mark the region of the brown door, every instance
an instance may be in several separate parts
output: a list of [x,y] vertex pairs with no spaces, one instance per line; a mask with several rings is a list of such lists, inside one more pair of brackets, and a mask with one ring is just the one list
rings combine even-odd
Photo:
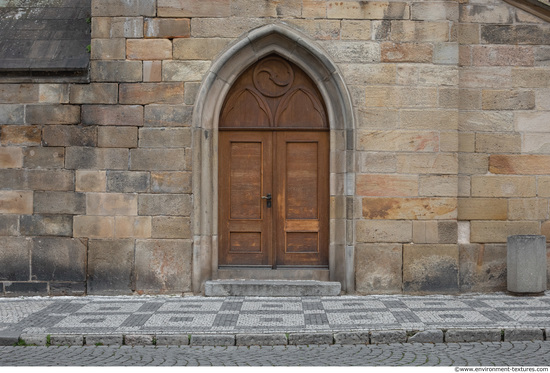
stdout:
[[238,265],[275,267],[286,266],[328,266],[328,131],[254,131],[221,131],[219,139],[219,231],[220,235],[219,265]]

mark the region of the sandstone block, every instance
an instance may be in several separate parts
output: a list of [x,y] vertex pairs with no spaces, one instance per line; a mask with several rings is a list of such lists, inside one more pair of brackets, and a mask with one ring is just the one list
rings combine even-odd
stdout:
[[357,149],[368,151],[414,151],[419,152],[423,151],[430,152],[435,152],[439,151],[439,132],[423,131],[407,131],[403,130],[389,131],[375,131],[359,130],[358,133]]
[[141,61],[105,61],[99,60],[99,61],[90,61],[90,76],[92,81],[97,82],[138,82],[142,80],[142,65]]
[[[368,20],[342,20],[340,33],[343,40],[372,40],[372,32],[371,34],[372,21]],[[318,2],[312,1],[308,3],[314,5]],[[322,9],[326,12],[326,7]]]
[[474,45],[472,48],[472,64],[475,66],[534,66],[534,51],[533,47],[525,46],[493,45]]
[[374,86],[366,88],[366,107],[409,107],[413,108],[418,107],[424,107],[428,108],[437,106],[438,97],[437,96],[437,89],[432,87],[391,87]]
[[51,335],[50,342],[52,346],[61,346],[65,345],[72,346],[82,346],[83,344],[84,338],[82,335],[66,334],[68,335],[58,334],[53,334],[55,335]]
[[359,220],[356,224],[356,233],[358,242],[371,242],[375,243],[380,242],[412,242],[412,222],[400,220],[393,221],[387,220]]
[[458,20],[459,12],[458,4],[455,2],[440,2],[432,4],[425,3],[419,2],[414,2],[411,7],[411,20],[432,21],[438,21],[443,20],[456,21]]
[[144,29],[146,38],[186,38],[190,37],[190,20],[187,18],[170,18],[166,19],[158,18],[144,18]]
[[112,346],[110,345],[121,346],[123,343],[123,334],[107,335],[95,335],[85,335],[85,344],[83,345],[90,346],[99,345]]
[[51,191],[70,191],[74,190],[74,172],[66,170],[24,170],[23,174],[25,189]]
[[454,175],[422,175],[419,179],[419,196],[438,197],[453,197],[457,195],[458,177]]
[[355,250],[355,274],[356,292],[367,294],[372,293],[376,294],[385,293],[400,293],[402,284],[402,244],[358,244]]
[[19,104],[0,104],[0,123],[5,124],[22,124],[26,123],[25,120],[25,105]]
[[144,24],[143,17],[92,17],[92,38],[143,38]]
[[534,197],[536,194],[536,182],[535,177],[527,176],[472,176],[471,182],[472,184],[472,196],[477,197]]
[[537,132],[537,134],[547,132],[548,117],[549,115],[547,111],[542,111],[540,112],[518,112],[515,117],[515,130],[523,132]]
[[162,61],[143,61],[143,82],[160,82],[162,79]]
[[92,16],[97,17],[105,16],[109,17],[124,16],[130,17],[131,16],[154,16],[156,12],[155,5],[155,1],[147,0],[92,0]]
[[173,345],[178,346],[185,345],[189,345],[190,341],[190,335],[188,334],[178,334],[160,335],[158,334],[155,336],[156,340],[156,345],[159,346]]
[[507,134],[509,133],[477,133],[475,136],[475,142],[476,152],[485,153],[521,153],[521,134],[517,133]]
[[2,84],[0,87],[0,103],[14,104],[23,103],[36,103],[39,99],[39,85],[35,84]]
[[457,245],[449,245],[438,244],[436,245],[404,245],[403,252],[403,281],[404,291],[410,293],[443,293],[458,292],[458,270],[459,258]]
[[508,202],[509,206],[508,211],[508,216],[509,220],[544,220],[548,219],[548,199],[542,199],[528,198],[529,199],[520,198],[518,199],[509,199]]
[[407,342],[412,343],[443,343],[444,335],[443,330],[423,330],[425,331],[420,331],[411,336],[408,337]]
[[346,19],[408,19],[410,15],[410,6],[402,2],[395,3],[391,2],[385,2],[363,3],[359,1],[353,1],[337,2],[331,1],[327,3],[327,18]]
[[381,197],[373,198],[367,197],[363,199],[363,217],[370,219],[390,219],[394,220],[407,219],[419,220],[428,219],[451,219],[456,218],[457,210],[457,202],[455,198],[391,198]]
[[395,21],[391,21],[391,40],[395,42],[445,42],[449,41],[449,26],[447,22],[417,22],[408,20],[404,21],[397,20]]
[[190,216],[193,206],[191,196],[186,194],[140,194],[138,202],[138,211],[139,215],[154,216],[162,215],[173,216]]
[[356,152],[358,171],[361,172],[396,172],[397,162],[395,154],[382,152],[378,153]]
[[165,39],[126,39],[126,57],[130,60],[163,60],[172,58],[172,41]]
[[22,191],[4,190],[0,190],[0,213],[5,214],[33,214],[33,191]]
[[541,25],[495,25],[487,24],[481,26],[481,39],[482,43],[491,44],[508,44],[512,45],[521,44],[527,44],[544,45],[544,41],[548,36],[548,28]]
[[23,149],[19,147],[0,147],[0,168],[21,168],[23,165]]
[[381,62],[404,62],[427,63],[432,62],[433,56],[433,47],[431,44],[417,43],[403,43],[383,42],[381,45]]
[[69,86],[66,84],[39,84],[39,103],[64,104],[69,104]]
[[479,292],[502,291],[506,291],[506,261],[507,254],[506,249],[506,245],[498,244],[470,244],[466,245],[459,245],[460,277],[460,285],[461,291],[472,292]]
[[80,121],[80,107],[76,105],[53,105],[27,105],[25,112],[25,122],[28,124],[78,124]]
[[427,153],[397,153],[397,172],[407,174],[457,174],[458,170],[458,158],[456,154],[436,153],[431,154]]
[[183,103],[183,83],[135,83],[131,84],[127,83],[123,83],[119,85],[119,102],[122,104],[136,105],[157,104],[172,104]]
[[236,334],[236,346],[266,346],[283,345],[287,345],[288,342],[287,337],[284,333],[260,334],[245,334]]
[[508,203],[506,199],[502,198],[458,198],[458,220],[506,220],[508,213]]
[[418,177],[414,176],[406,175],[371,174],[361,174],[356,176],[356,193],[361,196],[418,196]]
[[193,38],[191,39],[176,39],[173,43],[173,58],[183,60],[213,60],[228,44],[228,40],[221,38]]
[[148,172],[124,171],[107,171],[107,192],[129,193],[146,192],[149,190],[150,182],[150,176]]
[[187,169],[187,166],[185,157],[185,153],[183,149],[132,149],[130,152],[131,157],[130,162],[130,170],[159,171],[182,171]]
[[72,224],[73,222],[72,216],[68,215],[45,215],[47,214],[40,215],[36,214],[34,215],[24,215],[20,217],[20,232],[22,235],[33,236],[72,236],[73,230]]
[[62,125],[48,125],[43,127],[43,140],[45,146],[63,147],[76,146],[87,146],[92,147],[97,145],[97,128],[93,126]]
[[372,331],[370,340],[371,344],[377,344],[381,343],[385,344],[394,343],[405,343],[407,340],[407,332],[404,330],[382,330],[378,331]]
[[459,133],[459,151],[462,152],[475,152],[476,140],[475,142],[476,137],[476,133]]
[[192,183],[191,185],[192,177],[191,172],[151,172],[151,191],[155,193],[192,193]]
[[365,129],[374,130],[374,129],[385,130],[397,128],[399,123],[399,111],[395,109],[374,108],[369,110],[358,110],[356,119],[358,125],[361,129]]
[[489,159],[489,171],[496,174],[510,174],[533,175],[541,174],[542,175],[550,173],[550,155],[525,155],[491,155]]
[[0,236],[19,236],[19,215],[0,215]]
[[513,22],[513,19],[510,6],[503,4],[501,5],[460,5],[461,9],[459,21],[463,23],[477,23],[508,24]]
[[116,104],[118,97],[118,85],[115,83],[92,83],[90,84],[75,84],[70,86],[70,102],[74,104]]
[[115,237],[120,238],[150,238],[152,229],[151,217],[118,216],[117,216],[115,219]]
[[207,0],[198,2],[191,0],[181,0],[177,1],[173,0],[158,0],[158,17],[228,17],[231,15],[230,0]]
[[532,328],[522,328],[504,329],[504,342],[515,341],[540,341],[544,340],[543,329],[534,327]]
[[541,68],[516,68],[512,70],[512,84],[515,86],[525,88],[545,88],[549,86],[550,82],[550,68],[546,67]]
[[186,217],[164,216],[154,216],[152,219],[152,232],[151,236],[154,238],[184,238],[188,239],[192,238],[190,223],[190,219]]
[[499,67],[479,67],[467,67],[461,68],[461,87],[468,88],[495,88],[512,87],[512,68],[503,66]]
[[173,148],[190,147],[191,145],[191,132],[190,128],[141,128],[139,131],[139,144],[140,148],[147,148],[151,147],[162,148],[168,148],[175,147]]
[[521,149],[522,147],[522,152],[527,153],[550,154],[550,133],[524,133]]
[[486,174],[489,168],[489,155],[482,153],[462,153],[458,155],[458,159],[459,165],[458,172],[461,174],[467,174],[469,175],[474,174]]
[[128,127],[106,126],[102,126],[97,129],[98,135],[98,146],[104,148],[134,148],[138,146],[138,127]]
[[380,45],[374,42],[356,41],[342,41],[336,44],[331,41],[322,41],[320,43],[334,59],[336,62],[353,63],[371,63],[380,61],[381,55]]
[[0,142],[4,145],[12,145],[33,146],[37,146],[41,144],[42,136],[42,130],[41,126],[35,125],[19,125],[15,126],[11,125],[7,125],[5,126],[0,126]]
[[23,166],[26,168],[43,168],[47,169],[56,168],[64,168],[64,148],[48,147],[49,148],[41,147],[32,147],[24,149],[23,158]]
[[479,44],[480,42],[480,25],[473,23],[459,23],[458,28],[458,41],[460,45]]
[[411,63],[407,64],[400,64],[397,68],[397,85],[414,86],[430,86],[434,87],[449,86],[457,87],[459,83],[458,79],[459,75],[457,66],[446,65],[433,65]]
[[194,81],[201,81],[210,67],[210,61],[188,61],[168,60],[162,62],[162,81],[181,81],[185,82]]
[[550,176],[541,176],[537,177],[537,196],[542,197],[550,197]]
[[[192,106],[174,105],[146,105],[144,115],[144,125],[148,127],[173,127],[190,126],[192,119]],[[185,90],[187,94],[187,89],[185,89]]]
[[413,221],[413,242],[421,244],[433,243],[434,244],[438,243],[442,244],[447,243],[456,243],[458,235],[458,227],[456,221]]
[[106,192],[106,171],[96,171],[80,170],[76,170],[76,192]]
[[63,281],[82,282],[86,280],[86,266],[87,242],[83,240],[71,238],[51,237],[41,237],[33,239],[32,256],[32,271],[31,276],[35,279],[41,281]]
[[191,23],[192,37],[203,38],[213,38],[217,37],[228,38],[235,38],[248,32],[253,29],[270,23],[269,19],[252,17],[233,17],[229,18],[192,18]]
[[78,147],[70,147],[66,149],[66,169],[87,169],[91,170],[98,169],[123,170],[127,169],[128,165],[128,149],[102,148]]
[[136,276],[136,289],[139,292],[170,293],[179,293],[191,290],[191,265],[192,245],[190,240],[136,240],[135,254],[136,262],[135,272]]
[[461,112],[459,116],[459,130],[464,131],[487,132],[495,132],[514,131],[514,115],[510,112],[500,112],[496,111],[494,112],[488,111],[480,112],[473,111],[469,112]]
[[81,215],[86,213],[86,199],[85,194],[81,193],[67,192],[50,192],[34,191],[34,213],[53,214],[68,214]]
[[137,215],[137,207],[138,199],[136,194],[108,193],[86,193],[86,210],[88,215]]
[[221,334],[194,334],[190,335],[190,339],[189,344],[195,346],[235,346],[235,335]]
[[434,46],[433,57],[433,63],[437,64],[448,65],[457,65],[459,61],[459,45],[455,41],[450,43],[439,43]]
[[87,291],[89,295],[109,295],[132,294],[133,285],[134,251],[134,240],[128,240],[119,239],[115,240],[90,240],[88,246],[88,268]]
[[535,105],[535,96],[534,91],[530,90],[482,90],[482,110],[521,110],[534,109]]
[[470,241],[477,243],[506,242],[509,235],[517,235],[540,234],[540,223],[537,221],[471,221],[471,230]]
[[537,46],[539,47],[535,47],[535,66],[550,66],[550,49],[546,46]]
[[319,345],[325,344],[328,345],[332,345],[334,341],[332,333],[307,332],[305,333],[290,333],[288,337],[288,343],[291,345],[308,345],[312,344]]
[[82,110],[82,118],[83,124],[91,125],[94,124],[98,125],[127,126],[143,126],[143,107],[139,105],[83,105]]
[[541,224],[541,234],[546,236],[546,242],[550,242],[550,221],[546,221]]
[[108,39],[91,39],[91,53],[90,58],[93,60],[121,60],[125,59],[126,55],[125,50],[126,47],[124,38],[112,38]]
[[[352,81],[356,84],[367,85],[375,85],[394,84],[396,79],[396,67],[392,64],[341,64],[341,68],[344,75],[348,81]],[[361,97],[360,105],[365,105]]]
[[30,238],[20,237],[0,237],[0,260],[2,264],[0,267],[0,279],[6,281],[30,281],[30,257],[32,245],[32,241]]
[[74,216],[73,221],[74,237],[101,238],[114,238],[114,229],[115,225],[113,216]]
[[326,17],[326,3],[322,2],[319,2],[315,0],[302,0],[302,16],[306,18],[322,18]]
[[139,346],[143,346],[152,345],[154,336],[152,335],[151,335],[128,334],[124,336],[124,344],[126,345]]

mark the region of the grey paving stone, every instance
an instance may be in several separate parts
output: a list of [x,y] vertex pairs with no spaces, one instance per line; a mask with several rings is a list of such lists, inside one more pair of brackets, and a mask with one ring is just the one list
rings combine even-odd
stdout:
[[370,340],[372,344],[380,344],[399,343],[403,343],[407,341],[407,334],[405,330],[386,330],[380,331],[371,331],[371,336]]
[[423,331],[420,331],[411,336],[408,337],[407,342],[416,343],[414,342],[421,343],[442,343],[444,338],[443,331],[441,330],[427,330]]
[[165,335],[158,335],[158,333],[155,337],[157,346],[167,346],[172,345],[174,346],[189,345],[189,335],[187,334]]
[[235,346],[235,335],[213,334],[196,334],[191,336],[190,344],[197,346]]
[[334,338],[332,333],[289,333],[289,344],[296,345],[314,345],[329,344],[333,344]]
[[539,328],[517,328],[513,329],[504,329],[504,341],[531,341],[542,340],[544,339],[543,334],[543,330]]
[[51,335],[50,337],[50,341],[51,345],[56,346],[82,346],[84,341],[84,339],[83,335],[67,334],[60,334],[58,335]]
[[20,340],[24,341],[27,345],[30,345],[45,346],[47,343],[48,338],[46,334],[24,334],[26,333],[22,334],[21,333]]
[[153,343],[154,336],[153,335],[133,334],[129,334],[124,336],[124,345],[141,346],[152,345]]
[[445,342],[497,342],[501,341],[502,335],[502,329],[450,329],[445,332]]
[[370,340],[370,332],[339,332],[334,334],[334,338],[335,344],[369,344]]
[[86,345],[123,345],[123,336],[124,335],[121,334],[117,335],[86,335],[84,339]]
[[283,333],[275,333],[271,334],[236,334],[236,346],[250,346],[259,345],[264,346],[283,345],[287,345],[288,341],[287,336]]

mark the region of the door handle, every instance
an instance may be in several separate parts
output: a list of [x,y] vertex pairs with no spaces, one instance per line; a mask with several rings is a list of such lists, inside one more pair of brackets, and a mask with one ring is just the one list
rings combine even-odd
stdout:
[[271,208],[272,201],[272,197],[270,193],[269,193],[265,196],[261,196],[262,199],[266,199],[267,204],[267,208]]

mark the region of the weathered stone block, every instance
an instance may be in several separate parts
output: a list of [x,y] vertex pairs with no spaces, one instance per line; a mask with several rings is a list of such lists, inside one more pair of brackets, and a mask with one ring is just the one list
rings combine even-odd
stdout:
[[489,171],[496,174],[512,174],[533,175],[550,174],[550,155],[521,155],[491,155],[489,159]]
[[144,24],[143,17],[96,17],[95,15],[92,19],[92,38],[143,38]]
[[105,295],[132,294],[134,278],[133,279],[134,257],[134,240],[126,240],[119,239],[115,240],[89,240],[87,291],[89,295]]
[[475,133],[475,142],[476,152],[483,153],[517,153],[521,152],[521,134],[517,133],[507,134],[509,133]]
[[194,81],[201,81],[207,73],[211,63],[208,61],[189,61],[167,60],[162,62],[162,81],[181,81],[185,82]]
[[477,243],[506,242],[509,235],[519,235],[540,234],[540,223],[537,221],[472,221],[470,224],[471,229],[470,236],[470,242]]
[[535,57],[533,47],[524,46],[494,45],[474,45],[471,50],[472,56],[472,65],[477,66],[533,66]]
[[[458,86],[459,82],[459,77],[457,66],[433,65],[429,64],[409,64],[400,64],[397,68],[397,85],[414,86],[430,86],[434,87],[447,86]],[[437,127],[432,127],[429,129],[433,129]]]
[[141,61],[99,61],[90,61],[90,76],[92,81],[97,82],[138,82],[142,80],[142,65]]
[[512,69],[509,67],[462,67],[460,73],[461,88],[500,88],[512,86]]
[[516,328],[512,329],[504,329],[504,342],[517,341],[533,341],[544,340],[543,329],[539,328]]
[[537,177],[538,184],[537,185],[537,195],[540,197],[550,197],[550,176],[541,176]]
[[130,152],[130,169],[133,170],[156,171],[180,171],[187,170],[187,164],[185,156],[185,151],[182,149],[132,149]]
[[424,3],[420,2],[414,2],[411,7],[411,20],[430,21],[443,21],[441,20],[457,21],[459,16],[459,10],[457,2],[440,2],[433,4]]
[[25,120],[25,105],[19,104],[2,104],[0,107],[0,123],[5,124],[22,124],[26,123]]
[[126,57],[130,60],[163,60],[172,59],[172,44],[171,40],[163,39],[126,39]]
[[371,174],[362,174],[356,176],[356,194],[362,196],[418,196],[418,177],[414,176],[406,175]]
[[192,334],[190,340],[190,345],[199,346],[235,346],[235,335],[219,334]]
[[18,191],[0,190],[0,213],[5,214],[32,214],[33,210],[33,191]]
[[136,83],[132,84],[126,83],[119,84],[119,102],[122,104],[137,104],[141,105],[150,104],[170,104],[183,103],[183,83]]
[[153,16],[156,14],[155,1],[147,0],[92,0],[92,16],[97,17],[103,17],[101,16],[111,17],[124,16],[128,17],[135,16]]
[[437,89],[432,87],[393,87],[371,86],[366,88],[366,107],[409,107],[413,108],[424,107],[436,107],[438,99],[437,94]]
[[545,88],[549,86],[550,82],[550,68],[530,68],[526,67],[524,68],[516,68],[512,70],[512,84],[515,86],[525,88]]
[[464,245],[459,245],[459,264],[460,290],[463,292],[483,292],[506,291],[506,246],[501,244],[466,244]]
[[138,127],[129,127],[107,126],[102,126],[97,129],[98,135],[98,146],[104,148],[134,148],[138,146]]
[[19,147],[0,147],[0,168],[21,168],[23,165],[23,149]]
[[290,333],[288,339],[289,345],[312,345],[310,344],[319,345],[326,344],[330,345],[334,343],[333,333],[320,333],[312,332],[310,333]]
[[119,346],[123,345],[123,334],[107,335],[93,335],[89,334],[85,336],[85,345],[89,346],[100,345],[114,345]]
[[439,132],[423,131],[407,131],[403,130],[389,131],[374,131],[358,130],[357,149],[367,151],[400,151],[435,152],[439,151]]
[[144,18],[144,36],[147,38],[190,38],[190,20],[187,18],[169,18],[165,19],[159,18]]
[[407,340],[407,332],[404,330],[381,330],[379,331],[371,331],[371,336],[370,340],[371,344],[377,344],[384,343],[382,344],[397,343],[405,343]]
[[80,215],[86,213],[86,201],[85,194],[81,193],[67,192],[48,192],[34,191],[34,213],[55,214],[71,214]]
[[411,336],[408,337],[407,342],[412,343],[443,343],[444,338],[444,334],[442,330],[423,330],[425,331],[420,331]]
[[365,331],[366,332],[361,332],[338,332],[334,334],[334,343],[337,344],[347,345],[350,344],[356,345],[361,344],[369,344],[370,340],[370,333]]
[[474,112],[461,112],[459,118],[459,130],[464,131],[487,132],[495,132],[514,131],[514,115],[510,112],[486,112],[488,111],[480,112],[472,111]]
[[138,201],[138,209],[139,215],[155,216],[160,215],[171,215],[190,216],[193,206],[191,196],[186,194],[140,194]]
[[501,198],[458,198],[458,220],[506,220],[508,213],[508,203],[507,199]]
[[66,149],[66,169],[88,169],[90,170],[97,169],[125,170],[128,166],[128,149],[78,147],[70,147]]
[[140,148],[147,148],[151,147],[162,148],[168,148],[175,147],[173,148],[190,147],[191,145],[191,128],[140,128],[139,133],[139,144]]
[[39,99],[39,85],[35,84],[2,84],[0,87],[0,103],[14,104],[23,103],[36,103]]
[[12,282],[5,285],[5,291],[6,295],[11,296],[34,296],[39,295],[44,296],[48,295],[48,282]]
[[413,243],[426,244],[438,243],[445,244],[456,243],[458,235],[458,227],[456,221],[413,221]]
[[46,125],[43,130],[43,140],[45,146],[63,147],[74,146],[97,146],[97,128],[94,126],[58,125]]
[[82,116],[83,124],[91,125],[93,124],[100,125],[123,126],[143,126],[143,107],[139,105],[83,105],[82,110]]
[[154,238],[185,238],[189,239],[192,238],[190,223],[190,219],[186,217],[162,216],[154,216],[152,219],[152,231],[151,236]]
[[107,171],[107,192],[129,193],[146,192],[149,190],[150,182],[150,176],[148,172],[124,171]]
[[137,215],[138,198],[136,194],[108,193],[86,193],[86,210],[88,215]]
[[508,202],[509,203],[508,218],[511,220],[544,220],[548,218],[548,199],[536,199],[532,198],[526,199],[518,198],[520,199],[509,199]]
[[23,170],[21,177],[23,180],[24,189],[51,191],[70,191],[74,190],[74,172],[65,170]]
[[269,334],[236,334],[236,346],[265,346],[284,345],[288,344],[287,336],[283,333],[273,333]]
[[185,345],[189,345],[190,341],[190,335],[186,334],[173,334],[161,335],[157,334],[155,337],[157,346],[175,345],[176,346]]
[[58,335],[54,334],[50,336],[50,342],[52,346],[62,346],[66,345],[71,346],[82,346],[84,341],[84,337],[81,335],[69,334],[65,335],[59,334]]
[[137,346],[145,346],[152,345],[154,336],[152,335],[130,334],[126,334],[124,337],[124,344],[126,345]]
[[73,221],[74,237],[101,238],[114,238],[114,217],[110,216],[74,216]]
[[530,90],[482,90],[482,110],[521,110],[534,109],[535,105],[535,96],[534,91]]
[[78,124],[80,121],[80,107],[76,105],[27,105],[25,111],[25,122],[28,124]]
[[74,104],[116,104],[118,96],[118,85],[115,83],[92,83],[90,84],[75,84],[70,86],[70,102]]
[[500,342],[502,333],[500,329],[450,329],[445,332],[445,342],[450,343],[459,343],[482,342]]
[[422,175],[419,179],[419,189],[418,196],[452,197],[456,197],[457,193],[458,181],[458,177],[453,175]]
[[[342,71],[347,80],[356,84],[366,85],[389,84],[395,84],[396,76],[396,66],[392,64],[341,64]],[[359,102],[364,105],[362,98]]]
[[315,0],[302,0],[302,16],[306,18],[324,18],[326,15],[326,2],[319,2]]
[[371,294],[390,293],[400,293],[402,284],[402,244],[357,244],[355,250],[355,277],[356,291],[360,293]]
[[496,175],[480,176],[475,175],[471,177],[472,192],[472,196],[477,197],[536,197],[536,180],[534,176],[494,176]]
[[550,133],[524,133],[521,148],[524,153],[550,154]]
[[43,168],[47,169],[56,168],[64,168],[64,148],[54,148],[34,147],[24,149],[23,162],[23,166],[26,168]]
[[86,295],[86,286],[84,281],[80,282],[49,282],[49,295],[54,296],[81,296]]
[[20,232],[22,235],[33,236],[72,236],[73,230],[72,224],[73,222],[72,216],[68,215],[40,215],[36,214],[34,215],[23,215],[20,219]]
[[228,17],[231,15],[230,6],[230,0],[209,0],[198,2],[198,3],[192,0],[183,0],[179,1],[167,0],[158,0],[158,16],[161,17]]
[[96,171],[80,170],[76,170],[76,192],[106,192],[106,171]]
[[69,86],[66,84],[39,84],[39,103],[64,104],[69,104]]
[[403,288],[405,292],[412,293],[443,293],[458,292],[458,270],[459,258],[457,245],[443,244],[435,245],[404,245],[403,250]]
[[358,167],[359,172],[396,172],[397,162],[396,155],[391,153],[377,153],[357,152],[356,156]]
[[71,238],[51,237],[33,238],[32,257],[32,261],[31,265],[32,271],[31,275],[33,279],[41,281],[64,281],[81,282],[85,281],[86,275],[86,266],[87,242],[83,240]]
[[124,60],[126,55],[125,52],[125,47],[126,47],[124,38],[119,38],[99,39],[95,38],[91,40],[91,47],[90,58],[93,60]]
[[501,5],[460,5],[461,9],[459,21],[463,23],[497,23],[504,24],[513,22],[513,19],[511,9],[506,3]]
[[488,154],[480,153],[458,153],[459,168],[458,170],[459,174],[465,174],[469,175],[474,174],[479,174],[486,175],[489,167],[489,158]]
[[28,281],[30,278],[30,258],[32,245],[32,241],[30,238],[20,237],[0,237],[0,261],[2,264],[0,267],[0,280],[9,281]]
[[135,269],[136,277],[136,289],[138,292],[171,293],[180,293],[184,291],[190,291],[191,287],[191,266],[192,244],[190,240],[136,240],[136,247],[135,251],[136,265]]
[[359,1],[354,1],[336,2],[332,1],[327,3],[327,18],[346,19],[408,19],[410,15],[409,5],[401,2],[396,3],[388,2],[363,3]]
[[537,136],[538,135],[547,131],[548,116],[548,112],[543,111],[539,112],[518,112],[515,117],[515,130],[522,132],[537,132]]
[[192,118],[192,106],[174,105],[145,105],[144,121],[144,125],[148,127],[175,127],[190,126]]
[[143,61],[143,82],[160,82],[162,79],[162,61]]
[[7,125],[5,126],[0,126],[0,142],[4,145],[15,145],[32,146],[36,146],[41,144],[42,137],[42,127],[37,125],[32,125],[28,126],[24,125],[19,125],[15,126],[11,125]]
[[356,223],[356,233],[358,242],[412,242],[412,222],[408,221],[402,221],[398,220],[394,221],[386,220],[361,220]]
[[508,44],[512,45],[521,44],[527,44],[544,45],[544,40],[548,39],[549,29],[543,25],[496,25],[486,24],[481,26],[481,39],[482,43],[491,44]]
[[151,172],[151,191],[155,193],[192,193],[192,177],[191,172]]
[[404,62],[427,63],[432,62],[433,56],[433,45],[426,43],[403,43],[383,42],[381,45],[381,62]]
[[19,216],[15,215],[0,215],[0,236],[19,236]]
[[213,60],[227,45],[229,40],[220,38],[194,38],[190,39],[178,39],[173,42],[174,45],[173,58],[181,60]]
[[319,44],[333,57],[336,62],[353,63],[371,63],[380,61],[381,55],[380,45],[374,42],[356,41],[342,41],[336,44],[332,41],[323,41]]
[[123,216],[117,216],[115,219],[115,237],[120,238],[150,238],[152,229],[151,217]]
[[[391,40],[397,42],[445,42],[449,41],[449,27],[447,22],[416,22],[407,20],[405,21],[391,21]],[[365,23],[370,21],[361,21]]]
[[394,220],[409,219],[449,219],[456,218],[457,212],[457,202],[455,198],[374,198],[367,197],[363,199],[363,216],[368,219],[390,219]]

